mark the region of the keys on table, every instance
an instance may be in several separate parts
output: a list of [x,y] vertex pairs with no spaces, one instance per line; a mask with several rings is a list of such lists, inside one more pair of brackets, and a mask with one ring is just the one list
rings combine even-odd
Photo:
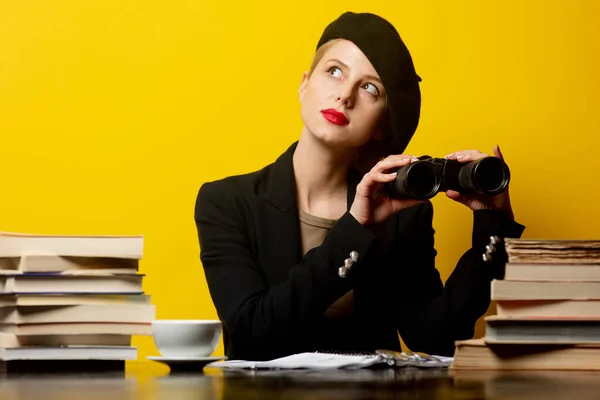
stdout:
[[402,367],[410,366],[417,367],[426,367],[424,368],[433,367],[442,368],[449,367],[453,361],[453,357],[448,357],[429,355],[424,353],[406,352],[400,352],[389,350],[380,349],[375,351],[376,354],[386,359],[389,366]]

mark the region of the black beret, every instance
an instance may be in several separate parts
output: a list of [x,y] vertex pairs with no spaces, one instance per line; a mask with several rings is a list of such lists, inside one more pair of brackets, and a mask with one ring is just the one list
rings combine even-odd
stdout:
[[330,40],[341,38],[353,42],[367,57],[381,78],[387,94],[387,100],[390,119],[391,134],[388,140],[389,154],[398,154],[404,152],[418,125],[420,115],[421,97],[419,83],[421,79],[417,74],[410,53],[393,25],[382,17],[369,13],[360,13],[346,12],[326,27],[317,45],[317,49]]

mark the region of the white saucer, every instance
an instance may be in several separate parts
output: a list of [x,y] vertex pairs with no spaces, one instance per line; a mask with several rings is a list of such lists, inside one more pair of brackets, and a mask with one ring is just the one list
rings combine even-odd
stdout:
[[196,357],[192,358],[176,357],[152,356],[147,356],[146,359],[162,363],[167,365],[173,370],[200,370],[206,365],[212,362],[223,360],[226,360],[226,357],[220,356]]

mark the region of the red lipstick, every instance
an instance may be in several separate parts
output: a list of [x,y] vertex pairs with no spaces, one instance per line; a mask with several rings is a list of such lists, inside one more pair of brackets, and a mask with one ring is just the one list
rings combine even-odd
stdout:
[[327,119],[329,122],[342,126],[350,124],[346,116],[342,113],[334,109],[328,109],[321,111],[321,112],[325,119]]

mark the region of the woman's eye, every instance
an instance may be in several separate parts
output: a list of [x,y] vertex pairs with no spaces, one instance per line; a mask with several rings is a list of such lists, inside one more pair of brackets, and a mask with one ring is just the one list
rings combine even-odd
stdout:
[[330,75],[337,78],[341,77],[342,72],[339,68],[335,67],[333,67],[328,70],[328,71]]
[[365,90],[371,94],[375,96],[379,96],[379,92],[378,88],[374,85],[370,83],[368,83],[364,85]]

